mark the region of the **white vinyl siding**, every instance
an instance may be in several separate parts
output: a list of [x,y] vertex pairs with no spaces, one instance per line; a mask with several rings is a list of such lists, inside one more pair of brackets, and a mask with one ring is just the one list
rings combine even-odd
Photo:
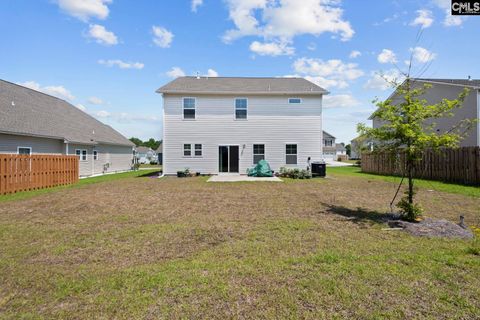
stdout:
[[[219,145],[239,145],[239,173],[244,174],[248,168],[252,168],[253,156],[253,144],[265,144],[265,158],[275,172],[286,165],[286,143],[297,143],[297,163],[296,167],[303,168],[307,167],[308,156],[313,161],[318,161],[322,159],[322,101],[321,96],[301,96],[302,102],[294,107],[288,103],[288,98],[282,95],[274,96],[248,96],[248,121],[238,121],[232,116],[233,100],[239,96],[227,95],[197,95],[196,100],[196,121],[183,121],[183,95],[164,94],[164,131],[163,162],[165,174],[173,174],[187,167],[194,171],[206,174],[218,174],[218,163]],[[190,143],[202,142],[202,157],[183,157],[183,144]]]

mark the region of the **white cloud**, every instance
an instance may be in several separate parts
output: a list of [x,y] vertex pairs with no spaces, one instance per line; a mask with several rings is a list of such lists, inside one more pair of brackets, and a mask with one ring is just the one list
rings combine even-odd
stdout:
[[173,33],[162,27],[157,26],[153,26],[152,29],[153,35],[154,33],[153,41],[156,45],[162,48],[166,48],[170,47],[174,37]]
[[313,43],[310,43],[307,47],[307,49],[311,51],[315,51],[317,47],[315,43],[311,42]]
[[191,5],[191,10],[194,12],[196,12],[198,7],[202,5],[203,4],[203,0],[192,0]]
[[410,25],[415,26],[419,26],[423,29],[430,27],[434,21],[432,12],[429,10],[422,9],[422,10],[416,10],[417,16],[410,24]]
[[419,63],[427,63],[435,59],[436,58],[436,54],[431,52],[428,50],[422,47],[417,47],[413,48],[409,48],[412,53],[413,60]]
[[295,61],[293,65],[295,72],[300,74],[309,80],[323,87],[335,87],[344,88],[348,86],[348,82],[356,79],[364,75],[363,71],[359,69],[357,64],[353,63],[345,63],[337,59],[333,59],[326,61],[310,58],[300,58]]
[[85,112],[86,111],[86,107],[85,106],[81,104],[77,104],[76,107],[80,110]]
[[86,101],[89,103],[95,105],[103,105],[104,103],[105,102],[101,99],[97,97],[93,96],[91,97]]
[[118,40],[116,35],[113,32],[109,31],[103,26],[96,24],[92,24],[89,29],[88,36],[94,39],[97,43],[109,46],[118,44]]
[[62,86],[47,86],[43,87],[38,83],[34,81],[29,81],[22,83],[18,84],[40,92],[57,97],[61,99],[68,100],[73,100],[76,98],[70,93],[71,92]]
[[173,67],[170,71],[166,72],[166,75],[171,78],[184,77],[186,75],[184,71],[181,68],[177,67]]
[[295,51],[294,47],[288,46],[288,42],[275,42],[261,43],[257,41],[253,41],[250,46],[250,50],[255,53],[262,56],[270,56],[289,55],[293,55]]
[[219,76],[218,72],[213,69],[208,69],[207,72],[206,76],[209,77],[217,77]]
[[227,30],[222,39],[228,43],[244,36],[259,36],[270,42],[273,40],[291,42],[296,35],[309,34],[317,36],[327,32],[338,34],[343,41],[351,39],[354,35],[354,31],[349,22],[343,19],[343,10],[339,7],[340,0],[280,0],[276,1],[268,0],[227,0],[229,13],[229,17],[235,25],[235,29]]
[[400,83],[404,80],[404,76],[396,69],[391,69],[385,72],[372,72],[371,77],[367,82],[364,87],[368,89],[383,90],[381,91],[392,89],[394,83]]
[[395,53],[391,50],[387,49],[383,49],[381,53],[379,54],[377,58],[378,62],[383,63],[381,64],[392,63],[396,63],[397,61]]
[[99,60],[98,63],[109,67],[117,66],[121,69],[135,69],[140,70],[144,68],[144,64],[139,62],[125,62],[121,60],[115,59],[117,60]]
[[109,9],[107,4],[111,4],[112,0],[57,0],[56,2],[61,9],[70,15],[79,19],[85,22],[89,20],[92,16],[99,19],[106,19],[109,14]]
[[455,26],[459,26],[465,21],[466,17],[459,16],[455,16],[451,15],[451,0],[433,0],[434,4],[445,12],[445,17],[443,23],[445,26],[450,27]]
[[96,116],[100,118],[106,118],[111,116],[111,113],[107,111],[103,110],[102,110],[100,111],[99,111],[92,113],[95,117]]
[[350,53],[349,58],[352,58],[353,59],[358,57],[361,56],[361,52],[357,50],[354,50]]
[[357,106],[361,103],[352,96],[348,94],[339,94],[337,95],[328,95],[324,96],[323,107],[324,108],[326,109],[341,108]]

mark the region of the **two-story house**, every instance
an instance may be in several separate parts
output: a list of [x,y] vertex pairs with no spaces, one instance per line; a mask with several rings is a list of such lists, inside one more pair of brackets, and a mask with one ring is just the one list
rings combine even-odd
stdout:
[[344,145],[340,143],[336,143],[336,139],[337,138],[325,131],[323,131],[323,158],[326,160],[331,160],[336,161],[340,158],[346,158],[346,149]]
[[[437,103],[444,99],[456,99],[465,88],[469,88],[469,93],[464,100],[463,107],[453,111],[453,116],[440,118],[434,120],[435,124],[435,131],[440,133],[449,131],[460,121],[464,119],[480,119],[480,80],[466,79],[413,79],[412,88],[420,88],[427,84],[431,86],[420,98],[424,99],[431,104]],[[467,132],[467,136],[460,143],[460,147],[475,146],[480,146],[480,122],[478,122]],[[395,90],[388,99],[392,100],[392,104],[400,103],[405,99]],[[368,118],[373,121],[373,127],[377,128],[383,125],[382,120],[372,117]]]
[[317,161],[322,159],[322,97],[328,91],[302,78],[271,78],[179,77],[156,91],[163,95],[164,108],[163,123],[163,169],[165,174],[171,175],[186,168],[204,174],[234,173],[243,174],[261,159],[268,161],[273,170],[277,171],[282,167],[306,168],[309,161]]

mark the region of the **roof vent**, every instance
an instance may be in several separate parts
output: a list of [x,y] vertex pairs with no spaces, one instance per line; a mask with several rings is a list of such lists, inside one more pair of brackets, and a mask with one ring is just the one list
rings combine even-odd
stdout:
[[200,79],[200,75],[198,71],[197,71],[196,75],[196,79]]
[[13,107],[15,107],[15,102],[13,100],[11,103],[12,108]]
[[472,79],[470,75],[468,75],[468,81],[472,81]]

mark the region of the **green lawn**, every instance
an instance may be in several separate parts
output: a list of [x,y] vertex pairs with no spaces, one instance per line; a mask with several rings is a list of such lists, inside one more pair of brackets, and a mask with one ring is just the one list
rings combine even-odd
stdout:
[[[332,319],[476,319],[480,313],[480,242],[473,240],[416,238],[399,231],[384,231],[385,225],[382,221],[396,185],[378,176],[371,177],[340,168],[329,170],[331,179],[291,180],[285,183],[206,183],[206,177],[153,179],[138,176],[146,171],[83,180],[75,187],[57,189],[32,197],[0,204],[0,319]],[[480,227],[480,199],[459,193],[433,192],[420,188],[417,197],[429,217],[457,221],[460,207],[468,225]]]
[[152,168],[152,170],[148,170],[134,171],[122,173],[114,174],[109,174],[95,177],[80,179],[78,183],[70,185],[65,186],[61,186],[36,190],[5,195],[0,195],[0,202],[16,200],[27,199],[35,196],[54,192],[65,189],[79,188],[80,187],[96,183],[112,181],[120,179],[128,178],[146,176],[159,171]]
[[[459,185],[460,184],[447,183],[436,181],[420,179],[416,179],[414,183],[417,186],[421,188],[451,193],[455,193],[475,197],[480,197],[480,187]],[[401,180],[401,177],[387,176],[364,173],[361,172],[361,168],[352,166],[348,167],[327,167],[327,175],[340,176],[344,176],[375,180],[380,180],[399,184]],[[405,179],[404,184],[407,182]]]

